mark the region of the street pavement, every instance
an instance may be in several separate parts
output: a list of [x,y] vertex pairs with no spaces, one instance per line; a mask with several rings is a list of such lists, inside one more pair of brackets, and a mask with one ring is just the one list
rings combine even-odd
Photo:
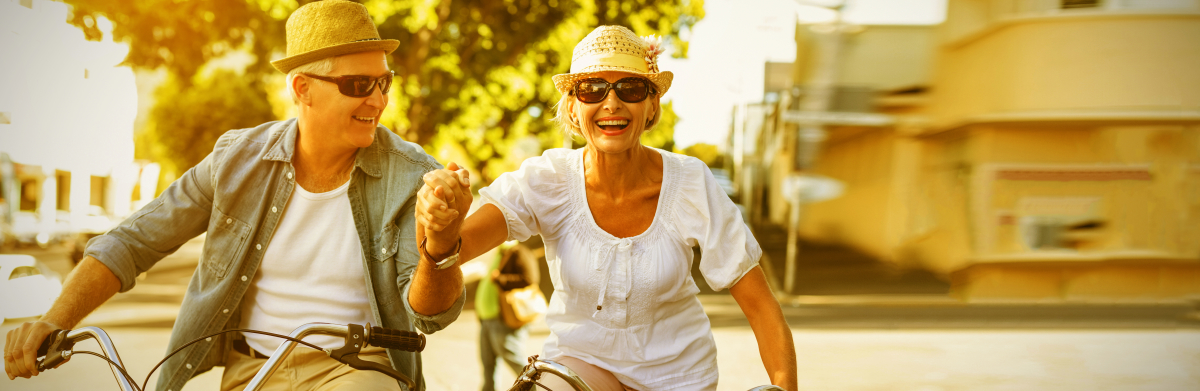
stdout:
[[[805,390],[903,390],[926,391],[959,390],[1200,390],[1200,314],[1190,303],[1059,305],[1021,303],[968,305],[940,295],[788,296],[781,301],[792,331],[798,357],[800,386]],[[201,240],[191,241],[144,276],[132,291],[118,295],[86,319],[82,325],[100,326],[110,333],[132,375],[140,380],[162,356],[185,288],[199,256]],[[753,334],[736,304],[727,294],[700,295],[711,321],[718,352],[720,390],[745,390],[768,382]],[[478,390],[481,383],[477,349],[478,324],[470,308],[451,327],[429,336],[424,356],[428,390]],[[118,390],[112,374],[98,357],[77,356],[67,364],[33,379],[0,380],[0,390]],[[34,255],[65,276],[71,267],[65,247],[46,250],[20,250]],[[220,368],[193,379],[184,390],[213,390],[218,387]],[[536,354],[548,332],[541,323],[532,327],[525,354]],[[501,366],[498,384],[510,384],[515,376]],[[20,322],[8,320],[0,328],[1,333],[15,328]],[[76,346],[82,350],[99,350],[90,342]]]

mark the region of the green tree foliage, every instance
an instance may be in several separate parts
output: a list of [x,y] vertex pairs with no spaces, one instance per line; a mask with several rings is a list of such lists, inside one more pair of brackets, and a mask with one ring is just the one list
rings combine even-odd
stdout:
[[711,144],[701,143],[697,143],[683,149],[682,153],[689,156],[695,157],[703,162],[710,167],[717,168],[721,166],[721,155],[717,146]]
[[68,21],[82,29],[88,39],[97,40],[103,38],[96,19],[102,16],[112,21],[114,41],[127,42],[131,49],[123,64],[138,69],[153,69],[164,68],[185,86],[207,62],[234,51],[245,51],[255,56],[255,60],[246,71],[252,75],[262,75],[273,71],[269,64],[272,52],[284,46],[283,20],[298,6],[295,1],[253,0],[150,0],[124,1],[100,0],[64,0],[72,9]]
[[[686,56],[687,44],[680,36],[703,16],[703,0],[365,0],[366,5],[377,24],[382,37],[402,42],[390,61],[396,77],[391,103],[382,123],[406,139],[436,150],[445,145],[461,151],[469,161],[462,162],[482,172],[485,182],[514,167],[501,163],[517,141],[536,138],[544,148],[561,145],[563,134],[548,121],[560,96],[549,77],[569,71],[572,47],[597,25],[616,24],[628,26],[640,35],[660,34],[672,43],[674,57]],[[64,0],[75,7],[70,20],[93,38],[100,37],[95,20],[102,15],[113,21],[115,39],[129,42],[132,49],[125,63],[136,68],[166,68],[183,89],[208,62],[234,50],[252,53],[254,60],[242,72],[250,85],[262,89],[265,77],[277,77],[268,60],[284,56],[284,23],[288,15],[307,0],[142,0],[138,1]],[[228,129],[196,121],[197,128],[178,128],[153,136],[164,141],[182,133],[221,133]],[[674,112],[664,104],[664,120],[647,138],[667,136],[667,140],[650,140],[662,147],[670,143]],[[185,116],[195,112],[177,101],[166,99],[157,101],[156,106],[177,106],[165,110]],[[184,144],[199,149],[212,147],[204,144]],[[162,126],[150,125],[148,131],[160,131]],[[261,92],[245,99],[264,97]],[[198,138],[215,140],[215,135]],[[257,109],[263,105],[245,105]],[[227,96],[218,99],[240,99]]]
[[136,144],[149,149],[150,156],[171,157],[161,163],[168,178],[174,178],[201,161],[208,154],[223,131],[206,131],[212,129],[230,130],[251,127],[272,120],[271,110],[264,91],[251,79],[227,69],[218,69],[211,72],[205,72],[193,79],[183,80],[171,77],[157,89],[155,98],[158,103],[149,113],[148,129],[138,134]]
[[661,105],[663,112],[659,120],[659,124],[642,135],[642,144],[668,151],[673,151],[675,145],[673,136],[675,124],[679,121],[679,116],[673,111],[673,102],[666,102]]

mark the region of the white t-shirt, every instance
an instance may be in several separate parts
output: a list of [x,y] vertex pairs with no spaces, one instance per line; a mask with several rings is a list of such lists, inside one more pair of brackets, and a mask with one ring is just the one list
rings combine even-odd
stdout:
[[612,372],[624,385],[641,390],[715,390],[717,381],[716,350],[708,320],[696,295],[699,291],[690,274],[695,244],[702,248],[701,271],[708,284],[718,291],[732,286],[758,263],[762,250],[742,220],[738,209],[721,189],[706,166],[697,159],[660,150],[664,167],[662,187],[653,222],[645,232],[631,238],[617,238],[597,226],[587,203],[582,164],[583,150],[550,149],[540,156],[526,160],[518,171],[502,174],[492,185],[479,191],[484,202],[496,205],[505,214],[510,240],[523,240],[540,233],[546,246],[546,256],[554,289],[546,319],[551,333],[544,344],[543,358],[574,357]]
[[[365,324],[373,317],[367,293],[361,244],[354,222],[347,192],[350,185],[348,181],[340,187],[326,193],[311,193],[296,185],[254,279],[243,298],[241,327],[287,335],[298,326],[312,322]],[[244,333],[248,346],[270,356],[284,340],[259,334]],[[339,348],[345,339],[313,334],[303,340],[325,348]]]

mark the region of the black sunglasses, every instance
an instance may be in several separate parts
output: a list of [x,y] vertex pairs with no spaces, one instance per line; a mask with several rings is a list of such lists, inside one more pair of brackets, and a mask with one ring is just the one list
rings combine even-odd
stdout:
[[596,78],[583,80],[577,83],[571,92],[576,96],[579,101],[586,103],[597,103],[603,101],[610,90],[615,90],[617,97],[627,103],[635,103],[643,101],[650,95],[656,92],[647,79],[638,77],[627,77],[619,80],[614,83],[610,83],[603,79]]
[[387,75],[379,77],[360,75],[349,75],[333,77],[315,75],[311,74],[303,73],[306,76],[319,80],[334,83],[338,86],[339,90],[343,95],[360,98],[370,96],[378,84],[383,95],[388,93],[394,76],[394,71],[389,71]]

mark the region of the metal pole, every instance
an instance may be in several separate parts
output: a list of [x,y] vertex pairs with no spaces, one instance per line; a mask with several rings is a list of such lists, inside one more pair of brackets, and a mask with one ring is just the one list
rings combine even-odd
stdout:
[[788,225],[788,238],[786,252],[785,275],[784,287],[786,292],[792,294],[795,284],[795,278],[797,265],[798,243],[798,227],[800,219],[802,203],[800,197],[796,195],[790,207]]
[[[829,110],[837,80],[837,69],[844,26],[841,20],[841,10],[845,2],[829,8],[835,12],[835,18],[830,24],[812,26],[813,31],[818,33],[816,56],[816,65],[812,76],[808,82],[804,97],[800,104],[800,110],[806,112],[821,113]],[[795,145],[794,158],[791,177],[795,178],[811,167],[821,144],[827,137],[822,121],[810,120],[800,123]],[[800,190],[792,188],[790,211],[788,226],[788,239],[785,268],[785,277],[784,290],[789,293],[794,292],[798,252],[798,229],[803,201]]]

